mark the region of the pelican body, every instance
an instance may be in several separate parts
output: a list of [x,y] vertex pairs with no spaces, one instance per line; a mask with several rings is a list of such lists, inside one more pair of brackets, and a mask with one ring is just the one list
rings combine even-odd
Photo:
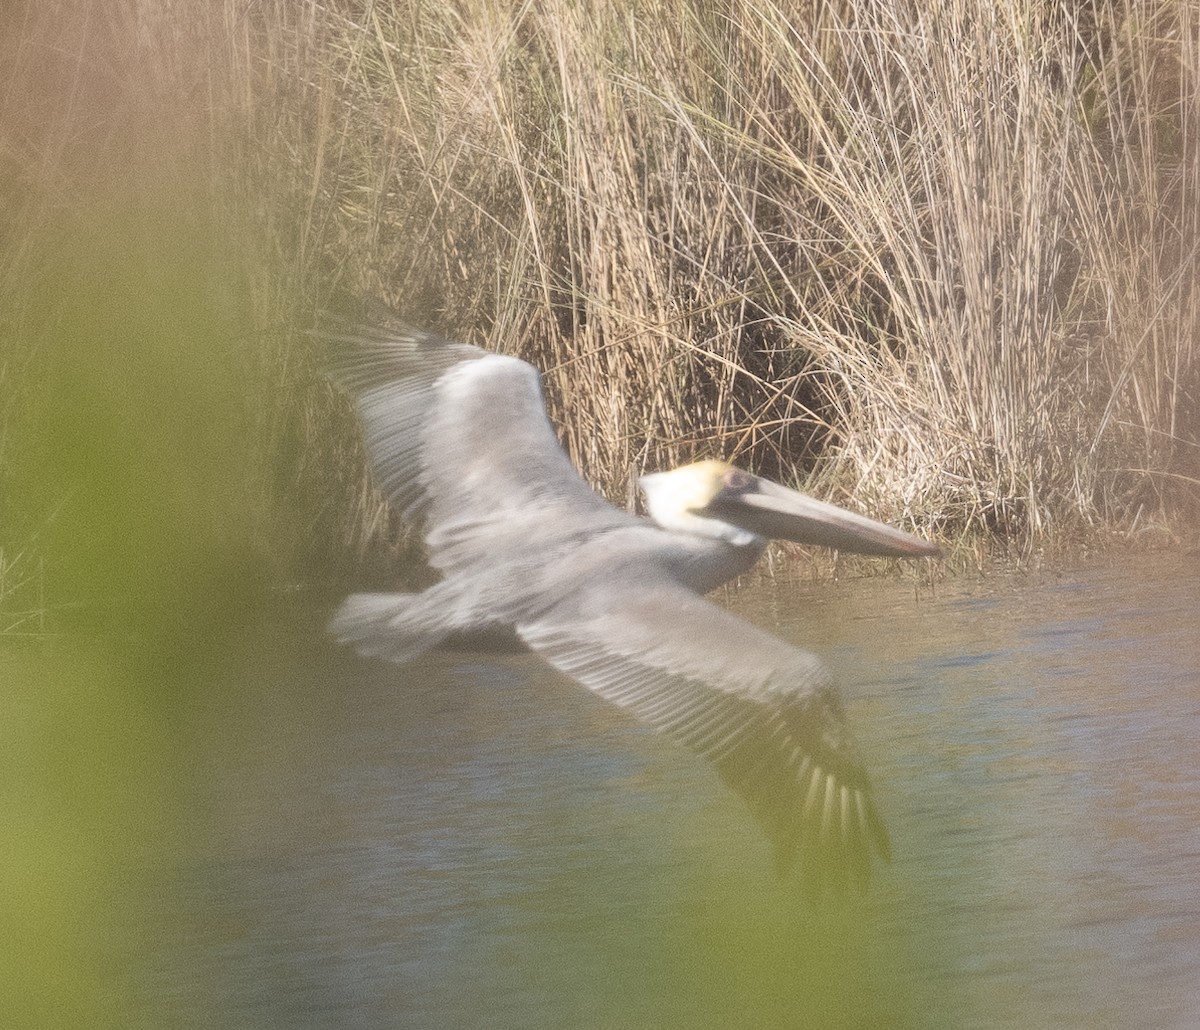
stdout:
[[515,640],[568,676],[704,756],[746,801],[771,841],[781,870],[799,860],[808,884],[868,882],[873,849],[887,858],[890,845],[829,673],[818,659],[728,612],[701,595],[753,567],[770,538],[810,543],[871,555],[920,558],[938,551],[924,540],[713,460],[641,477],[649,519],[616,509],[585,484],[562,451],[544,409],[539,374],[520,359],[421,334],[370,330],[334,339],[351,346],[335,374],[356,397],[375,484],[406,518],[422,526],[428,559],[443,579],[420,593],[353,594],[330,621],[334,636],[365,654],[403,663],[432,648]]

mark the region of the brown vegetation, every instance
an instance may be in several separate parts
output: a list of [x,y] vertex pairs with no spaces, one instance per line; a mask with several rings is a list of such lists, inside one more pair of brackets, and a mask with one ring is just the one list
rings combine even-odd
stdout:
[[[178,520],[214,554],[231,521],[245,550],[267,556],[278,577],[327,576],[373,547],[387,518],[364,484],[352,419],[319,375],[320,353],[302,331],[341,297],[381,296],[409,322],[527,357],[545,371],[551,410],[580,469],[620,503],[638,471],[715,453],[902,525],[925,527],[946,541],[993,533],[1021,553],[1097,530],[1172,524],[1200,489],[1200,203],[1200,10],[1165,0],[1096,3],[948,0],[927,4],[658,0],[626,5],[471,1],[444,5],[295,0],[149,5],[36,3],[6,17],[0,268],[0,542],[12,556],[39,553],[61,507],[97,499],[72,480],[133,456],[152,472],[111,488],[132,492],[103,511],[117,537],[132,509]],[[126,449],[74,450],[72,432],[124,434]],[[48,436],[58,440],[49,480],[29,457]],[[151,443],[163,421],[183,418],[179,439]],[[213,411],[237,430],[212,436]]]

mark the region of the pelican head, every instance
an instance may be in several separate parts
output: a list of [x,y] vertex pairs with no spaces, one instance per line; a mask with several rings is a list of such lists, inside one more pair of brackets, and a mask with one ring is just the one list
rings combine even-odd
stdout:
[[760,545],[769,538],[818,545],[866,555],[900,557],[918,557],[939,554],[937,546],[912,535],[751,474],[719,460],[705,460],[666,472],[642,476],[638,482],[645,494],[650,517],[662,528],[677,532],[721,539],[736,546]]

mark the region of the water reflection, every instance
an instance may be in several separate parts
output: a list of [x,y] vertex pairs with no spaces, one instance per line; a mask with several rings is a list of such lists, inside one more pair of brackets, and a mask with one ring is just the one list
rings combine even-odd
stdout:
[[866,897],[813,912],[791,883],[774,878],[768,848],[748,814],[705,764],[531,659],[433,661],[401,669],[363,661],[330,647],[319,635],[276,628],[249,646],[220,705],[201,720],[207,731],[193,779],[193,859],[158,885],[167,939],[146,964],[146,989],[175,1014],[216,1025],[301,1027],[590,1026],[1185,1027],[1200,1014],[1200,828],[1198,569],[1176,561],[1121,565],[1070,576],[952,583],[915,602],[911,584],[877,580],[822,586],[767,584],[728,599],[743,614],[824,655],[839,673],[897,851]]

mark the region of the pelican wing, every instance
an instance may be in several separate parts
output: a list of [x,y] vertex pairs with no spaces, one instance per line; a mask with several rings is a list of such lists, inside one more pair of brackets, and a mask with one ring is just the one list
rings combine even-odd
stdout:
[[648,587],[630,580],[624,589],[601,583],[567,609],[553,612],[541,621],[517,626],[521,638],[560,670],[708,759],[730,786],[744,798],[770,838],[781,872],[799,857],[809,886],[852,881],[864,887],[869,878],[872,849],[888,858],[888,838],[873,801],[870,785],[827,671],[815,656],[794,648],[701,597],[671,583]]
[[545,412],[538,371],[524,361],[419,332],[392,333],[367,331],[332,338],[348,346],[334,376],[356,396],[375,484],[409,520],[423,519],[430,562],[442,570],[460,568],[485,557],[494,560],[503,551],[536,546],[545,554],[562,542],[554,534],[572,538],[609,525],[626,524],[631,517],[611,506],[583,481],[562,449]]

